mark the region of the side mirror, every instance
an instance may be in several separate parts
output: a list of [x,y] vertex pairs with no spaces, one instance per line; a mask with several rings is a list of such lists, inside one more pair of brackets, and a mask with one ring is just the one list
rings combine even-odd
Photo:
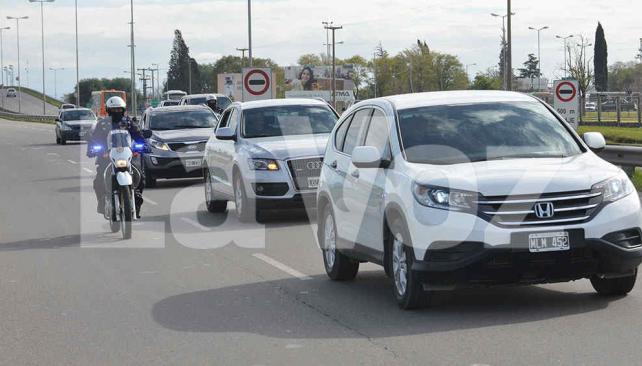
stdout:
[[588,132],[583,134],[583,139],[590,149],[594,151],[598,151],[603,150],[606,146],[606,142],[604,137],[601,133],[597,132]]
[[143,130],[142,132],[142,136],[146,139],[148,139],[152,137],[153,133],[151,130]]
[[358,168],[378,168],[383,167],[387,164],[382,157],[382,155],[378,148],[371,146],[360,146],[355,148],[352,153],[352,163]]
[[236,140],[236,131],[233,129],[229,127],[223,127],[216,130],[215,135],[218,140]]

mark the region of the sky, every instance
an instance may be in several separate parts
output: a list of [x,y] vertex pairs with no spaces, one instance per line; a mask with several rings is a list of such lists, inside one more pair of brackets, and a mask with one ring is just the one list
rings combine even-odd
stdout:
[[[255,57],[271,58],[281,65],[295,64],[300,54],[325,52],[326,33],[321,22],[328,20],[345,27],[336,33],[336,40],[345,42],[336,46],[337,57],[345,58],[357,54],[370,58],[379,41],[392,55],[412,46],[417,38],[426,40],[432,50],[456,55],[463,64],[476,64],[468,67],[471,75],[497,65],[500,50],[501,18],[490,17],[490,13],[506,13],[506,0],[455,1],[451,0],[252,0],[253,53]],[[537,54],[537,33],[527,28],[549,26],[541,35],[542,69],[546,77],[562,77],[563,43],[556,35],[585,35],[592,43],[598,21],[603,23],[609,48],[609,63],[635,60],[642,33],[639,17],[642,12],[642,2],[634,0],[541,0],[537,1],[513,0],[513,66],[520,67],[530,53]],[[160,64],[162,78],[166,70],[175,29],[180,29],[193,57],[199,62],[213,62],[222,55],[241,54],[235,49],[247,46],[247,0],[134,0],[135,43],[137,68]],[[130,66],[129,33],[130,2],[126,0],[79,0],[79,37],[80,77],[126,77]],[[74,0],[57,0],[44,4],[46,90],[49,95],[72,92],[75,81]],[[3,33],[4,65],[17,63],[15,20],[7,20],[6,16],[30,16],[20,24],[20,55],[23,85],[42,90],[42,64],[40,14],[40,4],[22,0],[0,0],[0,27],[11,26],[10,30]],[[50,67],[65,69],[57,72],[57,82],[54,88],[54,74]]]

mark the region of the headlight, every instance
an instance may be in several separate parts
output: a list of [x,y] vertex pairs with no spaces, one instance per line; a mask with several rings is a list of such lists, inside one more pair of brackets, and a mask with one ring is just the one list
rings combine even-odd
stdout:
[[625,197],[632,193],[635,189],[632,183],[623,171],[621,174],[617,176],[602,182],[596,184],[592,187],[592,191],[597,192],[601,192],[603,196],[603,202],[607,203],[616,201]]
[[434,208],[459,211],[471,209],[473,198],[477,196],[470,192],[451,190],[447,188],[426,186],[415,183],[413,186],[413,193],[416,200],[422,205]]
[[126,168],[128,165],[128,161],[126,160],[120,159],[122,160],[118,160],[115,162],[115,166],[118,168]]
[[72,128],[70,126],[63,122],[62,124],[61,122],[61,129],[64,130],[71,130]]
[[154,140],[155,139],[150,139],[149,142],[151,146],[155,148],[160,150],[169,151],[170,149],[168,145],[166,143]]
[[252,170],[256,170],[275,171],[279,170],[279,166],[277,162],[275,160],[269,159],[248,159],[249,168]]

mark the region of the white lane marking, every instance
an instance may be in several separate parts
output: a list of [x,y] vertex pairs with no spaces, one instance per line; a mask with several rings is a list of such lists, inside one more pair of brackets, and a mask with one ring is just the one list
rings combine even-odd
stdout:
[[74,165],[77,165],[78,163],[78,162],[71,160],[67,160],[68,162]]
[[203,231],[209,231],[211,230],[207,227],[194,220],[190,218],[184,217],[180,219],[185,222],[194,227]]
[[61,156],[57,153],[54,153],[50,152],[46,154],[49,156]]
[[258,259],[259,259],[272,266],[288,274],[301,280],[311,280],[312,278],[276,260],[261,253],[254,253],[253,256]]
[[158,206],[159,204],[153,200],[152,200],[147,196],[143,196],[143,199],[145,203],[148,203],[153,205]]
[[83,170],[89,173],[94,174],[94,171],[90,169],[86,168],[83,168]]

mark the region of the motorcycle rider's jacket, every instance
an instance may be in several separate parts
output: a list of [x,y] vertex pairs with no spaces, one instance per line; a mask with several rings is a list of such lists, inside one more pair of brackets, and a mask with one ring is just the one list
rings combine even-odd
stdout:
[[[145,140],[138,125],[128,117],[123,116],[116,120],[110,116],[109,116],[98,121],[92,129],[88,138],[87,151],[87,157],[97,157],[97,160],[102,160],[103,156],[102,154],[106,149],[107,138],[112,130],[120,129],[121,125],[127,126],[126,128],[129,132],[132,139],[135,143],[144,143]],[[101,153],[97,154],[92,150],[97,144],[103,148]]]

